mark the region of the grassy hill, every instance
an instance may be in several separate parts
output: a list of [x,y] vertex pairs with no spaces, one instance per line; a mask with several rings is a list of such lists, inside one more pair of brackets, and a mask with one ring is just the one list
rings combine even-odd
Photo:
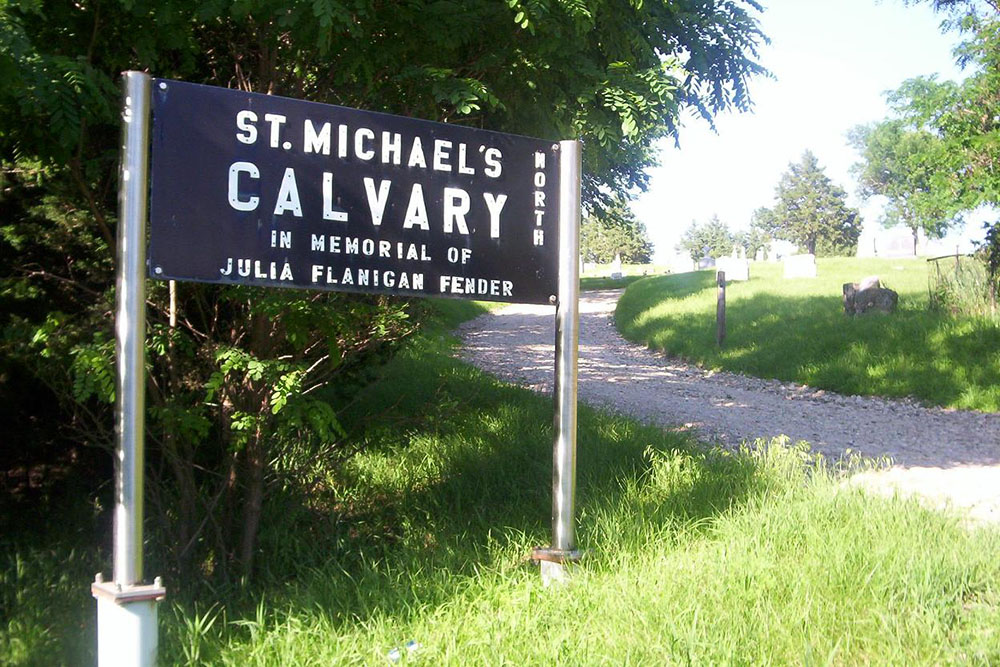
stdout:
[[[819,259],[816,279],[784,280],[780,264],[752,263],[750,282],[729,284],[727,291],[727,337],[721,350],[715,342],[716,291],[714,270],[647,278],[631,284],[621,299],[616,314],[617,326],[626,338],[709,367],[796,382],[852,395],[877,395],[914,398],[941,406],[988,411],[1000,411],[1000,326],[993,320],[954,317],[928,309],[927,265],[925,260]],[[869,275],[879,275],[884,285],[900,293],[899,310],[891,316],[872,315],[852,318],[844,315],[841,300],[843,282],[856,282]]]

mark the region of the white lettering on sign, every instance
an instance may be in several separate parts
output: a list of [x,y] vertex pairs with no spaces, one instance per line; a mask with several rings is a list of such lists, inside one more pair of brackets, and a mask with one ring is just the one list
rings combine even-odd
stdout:
[[420,291],[424,290],[424,273],[364,268],[339,268],[332,266],[317,264],[312,264],[310,272],[310,279],[313,284],[324,285],[344,285],[354,287],[381,287]]
[[380,181],[377,193],[375,190],[374,183],[374,179],[367,177],[363,180],[372,223],[375,226],[379,226],[382,221],[391,185],[391,181],[385,180]]
[[403,224],[403,229],[408,229],[418,225],[421,229],[429,230],[429,223],[423,196],[422,186],[419,184],[414,184],[412,189]]
[[318,153],[324,155],[330,155],[331,145],[331,124],[328,122],[323,124],[318,132],[316,130],[311,120],[306,119],[304,123],[304,152],[309,153]]
[[374,142],[375,136],[374,132],[367,128],[360,128],[356,130],[354,141],[355,155],[360,159],[368,161],[374,158],[376,154],[374,149],[368,146],[368,142]]
[[415,167],[426,168],[427,164],[424,155],[421,141],[419,136],[413,138],[414,139],[412,143],[407,164],[408,167]]
[[399,165],[401,161],[402,136],[398,133],[383,132],[381,143],[381,163],[388,164]]
[[271,261],[255,260],[251,258],[237,258],[229,257],[224,268],[219,269],[221,275],[227,277],[232,276],[237,277],[286,281],[293,281],[293,276],[290,265],[287,261],[280,263],[281,267],[279,271],[279,262]]
[[286,122],[287,118],[283,115],[269,113],[264,116],[264,121],[270,124],[269,144],[271,148],[278,148],[280,144],[281,126]]
[[500,150],[496,148],[489,148],[484,151],[484,160],[487,166],[484,170],[485,175],[492,178],[498,178],[502,172],[502,166],[500,161],[502,158],[502,154]]
[[537,189],[533,193],[534,211],[534,215],[536,227],[533,231],[533,244],[537,247],[544,246],[544,230],[541,229],[546,211],[545,194],[540,188],[544,187],[546,180],[544,169],[546,165],[546,153],[541,151],[536,151],[534,155],[534,167],[536,171],[534,175],[533,182]]
[[228,200],[231,207],[236,210],[241,211],[252,211],[256,209],[259,203],[259,197],[252,195],[245,199],[240,199],[240,192],[239,181],[241,172],[247,174],[249,178],[256,179],[260,179],[260,173],[258,168],[253,163],[245,162],[235,162],[230,167],[228,181]]
[[311,248],[312,252],[327,252],[331,254],[370,256],[403,260],[428,262],[432,261],[428,251],[428,244],[381,240],[376,243],[373,239],[362,239],[358,237],[347,237],[335,235],[311,234]]
[[470,209],[470,199],[468,193],[459,188],[444,188],[444,212],[443,231],[446,233],[452,233],[455,226],[457,226],[460,233],[468,235],[469,231],[466,221],[466,215]]
[[291,211],[294,217],[302,217],[302,211],[294,170],[291,168],[286,168],[282,179],[277,198],[274,211],[275,216],[283,214],[286,211]]
[[333,205],[333,174],[329,172],[324,172],[322,185],[323,195],[323,220],[344,221],[348,221],[348,213],[343,210],[334,210]]
[[507,200],[507,194],[495,195],[483,192],[483,196],[490,215],[490,234],[491,238],[500,238],[500,215]]
[[[441,196],[442,210],[441,227],[444,232],[472,235],[467,218],[473,211],[473,200],[467,191],[461,188],[443,187]],[[248,180],[259,180],[261,175],[257,165],[239,160],[229,166],[227,200],[232,209],[240,211],[255,211],[261,202],[257,194],[247,194],[245,186]],[[297,218],[304,217],[304,212],[297,175],[293,168],[286,166],[276,196],[273,212],[275,216],[290,214]],[[372,177],[364,177],[362,181],[371,222],[374,227],[382,226],[392,191],[392,180],[380,180],[377,185]],[[321,211],[323,220],[347,222],[350,214],[342,207],[336,192],[336,183],[333,172],[324,171],[321,175],[321,200],[318,207]],[[411,187],[401,227],[405,229],[418,228],[429,232],[430,223],[423,186],[415,182]],[[509,198],[507,194],[483,192],[480,207],[484,205],[489,219],[489,236],[494,239],[501,238],[503,211]],[[540,222],[541,212],[536,210],[536,216]]]
[[510,280],[471,278],[456,276],[442,275],[439,281],[439,293],[448,294],[478,296],[512,296],[513,284]]
[[282,230],[283,231],[272,230],[271,237],[271,248],[277,247],[283,249],[291,249],[291,232]]
[[452,142],[445,140],[434,140],[433,165],[434,171],[451,171],[451,166],[447,161],[450,157],[450,150],[452,146]]
[[[352,127],[342,123],[337,125],[335,151],[333,144],[333,123],[329,121],[318,122],[311,119],[303,119],[301,127],[301,149],[304,154],[329,156],[335,153],[339,159],[355,158],[366,162],[377,161],[382,164],[399,166],[405,163],[409,167],[471,176],[481,172],[489,178],[499,178],[503,172],[503,155],[500,149],[492,146],[480,145],[477,151],[472,151],[467,143],[442,139],[426,139],[414,135],[411,141],[398,132],[383,131],[378,134],[369,127]],[[267,113],[263,116],[268,147],[287,151],[293,148],[292,141],[286,139],[288,119],[284,114]],[[253,145],[260,140],[259,115],[252,110],[244,109],[236,113],[237,140],[242,144]],[[404,142],[408,142],[408,149],[404,152]],[[480,156],[479,160],[473,159],[477,152]]]
[[241,132],[237,134],[237,140],[245,144],[252,144],[256,142],[257,138],[257,129],[254,124],[258,118],[254,112],[249,110],[241,110],[236,117],[236,123],[238,128]]

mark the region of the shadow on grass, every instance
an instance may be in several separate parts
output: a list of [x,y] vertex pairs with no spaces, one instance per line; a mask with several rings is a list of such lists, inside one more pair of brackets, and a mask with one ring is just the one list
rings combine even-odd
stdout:
[[[486,569],[514,577],[538,577],[537,571],[520,567],[533,545],[548,544],[551,506],[551,401],[522,389],[503,385],[456,361],[440,357],[432,365],[415,359],[394,361],[380,383],[364,395],[344,421],[374,445],[344,471],[326,517],[285,505],[279,522],[267,525],[260,562],[271,565],[240,604],[231,605],[227,617],[252,616],[256,598],[292,614],[320,613],[336,627],[348,628],[386,617],[401,623],[462,594],[471,578]],[[707,528],[710,518],[763,492],[768,483],[749,459],[708,453],[684,437],[583,408],[580,413],[578,491],[581,546],[594,554],[645,541],[680,524]],[[282,551],[289,541],[301,542],[299,552]]]

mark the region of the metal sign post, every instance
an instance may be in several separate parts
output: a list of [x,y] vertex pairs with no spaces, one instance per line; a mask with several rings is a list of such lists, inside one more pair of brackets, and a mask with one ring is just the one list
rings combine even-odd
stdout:
[[558,295],[556,317],[554,412],[552,547],[535,549],[533,558],[541,563],[542,581],[546,584],[567,580],[567,564],[579,561],[581,554],[576,548],[575,525],[578,353],[579,325],[579,231],[581,215],[581,153],[579,141],[560,141],[560,189],[558,222],[560,239]]
[[144,360],[145,334],[145,231],[147,216],[150,77],[142,72],[126,72],[123,78],[124,100],[119,195],[119,222],[117,238],[116,319],[117,404],[116,409],[117,438],[113,560],[113,582],[105,582],[100,572],[90,588],[98,603],[98,665],[155,665],[157,649],[157,602],[166,595],[158,577],[152,585],[142,585],[145,373]]

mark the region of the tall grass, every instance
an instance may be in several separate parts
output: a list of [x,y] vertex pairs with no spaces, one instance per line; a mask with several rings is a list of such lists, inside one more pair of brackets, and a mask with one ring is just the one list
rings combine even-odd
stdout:
[[[716,290],[714,272],[706,271],[645,279],[630,286],[621,299],[615,316],[618,327],[627,338],[704,365],[762,377],[794,381],[847,394],[913,397],[941,406],[989,411],[1000,411],[1000,325],[993,319],[954,316],[928,308],[927,269],[924,260],[868,260],[842,259],[819,259],[817,279],[784,280],[779,264],[753,263],[750,282],[727,285],[727,336],[721,349],[715,343]],[[841,300],[841,285],[874,274],[900,295],[899,310],[890,316],[845,317]]]
[[[740,452],[702,447],[681,433],[666,432],[619,416],[581,409],[579,439],[579,539],[587,555],[567,587],[544,588],[526,555],[549,539],[552,401],[527,391],[504,385],[451,358],[450,340],[436,333],[413,342],[354,403],[343,421],[362,451],[305,496],[289,493],[270,507],[258,560],[266,566],[253,584],[237,590],[209,591],[194,581],[167,582],[170,597],[161,611],[162,664],[261,665],[388,664],[398,648],[400,664],[651,664],[784,663],[991,664],[1000,660],[1000,531],[987,527],[969,533],[959,519],[902,500],[874,498],[841,483],[842,472],[858,461],[825,462],[785,442],[763,443]],[[0,642],[18,634],[13,622],[44,609],[55,566],[43,566],[18,610],[3,612]],[[72,623],[48,624],[52,647],[80,632]],[[83,591],[78,598],[80,619],[93,615],[93,603]],[[22,652],[15,664],[36,664],[35,657],[62,654]]]
[[953,315],[992,318],[996,316],[995,292],[996,286],[991,284],[985,260],[981,256],[943,257],[928,263],[930,303],[932,308],[936,308]]

